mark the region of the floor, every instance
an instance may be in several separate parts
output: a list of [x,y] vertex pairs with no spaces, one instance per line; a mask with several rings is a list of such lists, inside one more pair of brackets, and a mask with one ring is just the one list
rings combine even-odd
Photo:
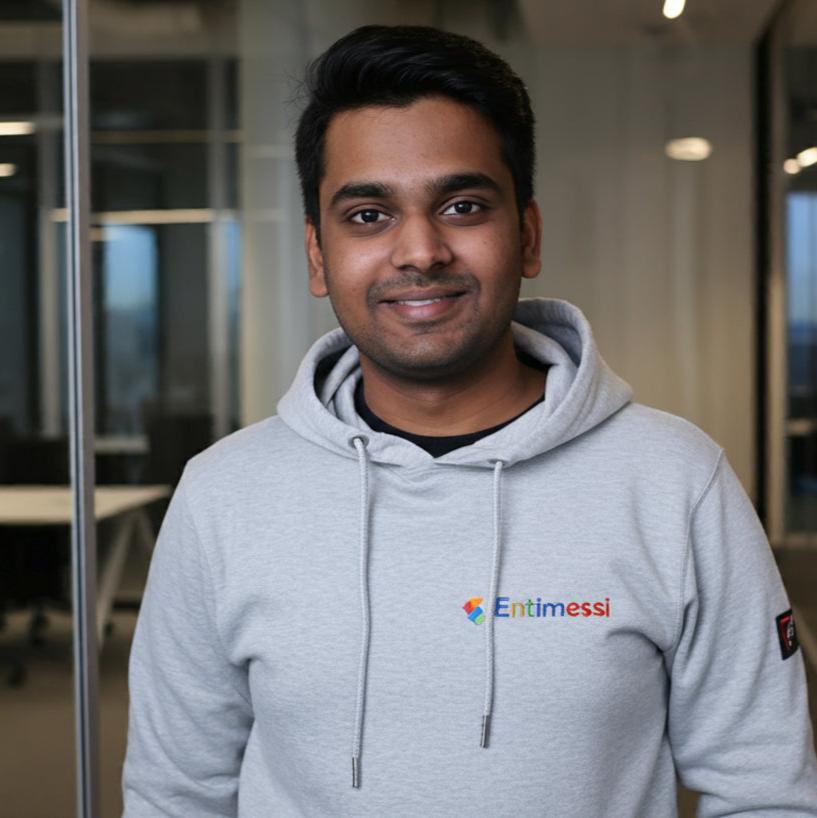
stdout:
[[[74,754],[73,691],[71,618],[69,614],[50,613],[45,646],[26,649],[27,679],[22,687],[10,688],[5,683],[12,640],[19,644],[26,624],[18,617],[10,618],[9,626],[0,639],[0,722],[0,802],[2,815],[18,818],[73,818],[76,814],[73,760]],[[119,787],[127,727],[127,691],[126,676],[128,652],[136,614],[116,611],[113,616],[114,628],[107,640],[100,661],[101,800],[103,818],[121,816],[122,805]]]
[[[20,818],[71,818],[75,817],[73,712],[72,647],[69,614],[50,613],[45,645],[27,648],[28,677],[25,686],[13,689],[0,682],[0,803],[4,815]],[[127,729],[127,657],[135,623],[135,613],[127,610],[113,613],[113,632],[107,637],[100,663],[100,720],[102,785],[101,790],[102,818],[119,818],[122,810],[120,784]],[[792,602],[811,633],[817,633],[817,554],[785,554],[779,562]],[[5,678],[11,649],[22,639],[25,623],[19,616],[10,618],[8,628],[0,634],[0,677]],[[128,562],[122,597],[137,596],[147,566],[135,548]],[[679,796],[680,818],[693,818],[697,800],[694,794],[681,791]],[[810,701],[813,720],[817,722],[817,678],[810,672]]]

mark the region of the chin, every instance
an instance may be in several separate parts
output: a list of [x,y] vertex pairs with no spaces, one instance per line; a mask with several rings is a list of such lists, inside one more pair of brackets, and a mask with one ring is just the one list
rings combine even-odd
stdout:
[[443,351],[418,351],[415,355],[407,354],[405,349],[395,352],[388,350],[374,350],[363,353],[382,370],[394,376],[407,380],[428,382],[452,378],[468,370],[485,355],[484,350],[472,348],[456,351],[449,348]]

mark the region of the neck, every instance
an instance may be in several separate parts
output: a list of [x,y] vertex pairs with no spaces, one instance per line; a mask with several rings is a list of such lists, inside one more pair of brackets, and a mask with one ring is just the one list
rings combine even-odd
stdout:
[[461,435],[492,427],[518,415],[524,411],[543,394],[546,373],[527,366],[518,360],[513,345],[513,337],[510,328],[492,353],[471,370],[460,375],[432,382],[401,379],[381,369],[371,359],[360,355],[365,400],[372,412],[386,422],[405,431],[420,435]]

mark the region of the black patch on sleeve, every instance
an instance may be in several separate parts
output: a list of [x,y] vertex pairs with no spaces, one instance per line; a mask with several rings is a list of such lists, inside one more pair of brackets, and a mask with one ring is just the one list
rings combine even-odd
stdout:
[[794,617],[792,609],[789,609],[776,617],[776,629],[780,644],[782,659],[785,660],[792,656],[797,650],[799,646],[796,631]]

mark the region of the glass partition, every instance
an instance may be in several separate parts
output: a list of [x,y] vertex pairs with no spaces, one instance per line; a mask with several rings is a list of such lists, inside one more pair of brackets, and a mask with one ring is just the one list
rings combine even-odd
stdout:
[[769,171],[770,261],[764,284],[769,297],[768,347],[770,366],[769,413],[769,528],[797,620],[798,634],[806,664],[812,719],[817,721],[817,7],[806,0],[791,0],[782,6],[769,35],[769,68],[771,95],[768,126],[772,166]]
[[171,494],[188,459],[239,426],[238,349],[241,226],[238,216],[238,168],[241,144],[237,96],[236,11],[232,3],[192,4],[167,2],[160,7],[110,6],[109,15],[91,17],[90,90],[91,220],[93,246],[96,433],[96,474],[98,491],[117,492],[127,510],[98,524],[100,572],[108,568],[107,583],[100,581],[101,650],[100,661],[101,791],[105,818],[121,814],[121,778],[127,738],[127,671],[129,650],[153,545]]
[[777,176],[784,192],[784,259],[787,299],[787,392],[786,433],[788,456],[786,516],[787,539],[817,543],[817,16],[813,12],[813,4],[796,2],[789,5],[781,21],[782,51],[780,65],[784,90],[784,158]]
[[3,814],[39,818],[76,814],[70,526],[71,500],[67,390],[68,371],[66,310],[63,157],[62,19],[58,3],[13,3],[0,7],[0,294],[0,610],[0,810]]

